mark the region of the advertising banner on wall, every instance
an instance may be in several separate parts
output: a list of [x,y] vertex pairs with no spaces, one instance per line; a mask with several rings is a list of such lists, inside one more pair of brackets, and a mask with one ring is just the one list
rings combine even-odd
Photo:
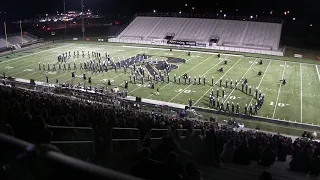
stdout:
[[181,45],[192,46],[206,47],[206,43],[198,43],[194,41],[184,41],[174,40],[170,40],[166,42],[168,43],[167,44]]

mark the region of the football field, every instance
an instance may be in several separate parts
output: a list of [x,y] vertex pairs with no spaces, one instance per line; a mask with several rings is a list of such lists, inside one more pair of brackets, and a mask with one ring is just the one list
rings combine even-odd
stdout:
[[[82,78],[82,74],[92,77],[92,85],[107,85],[107,81],[110,80],[113,86],[123,87],[126,80],[129,80],[129,69],[126,74],[122,68],[117,71],[110,69],[108,72],[94,73],[92,71],[79,69],[79,64],[90,59],[87,55],[87,51],[99,52],[104,58],[106,52],[117,62],[143,53],[154,60],[159,60],[174,58],[185,59],[186,63],[178,62],[172,62],[178,67],[170,72],[170,82],[166,77],[164,82],[160,82],[154,85],[160,90],[160,95],[155,95],[155,89],[150,89],[150,83],[146,80],[143,85],[139,79],[134,83],[129,83],[129,95],[158,100],[183,104],[188,104],[188,99],[192,99],[194,106],[209,108],[209,97],[211,90],[216,94],[218,88],[220,94],[219,101],[225,104],[228,102],[240,105],[240,112],[244,112],[244,108],[245,104],[255,104],[256,100],[253,95],[257,87],[265,96],[265,100],[263,105],[256,115],[276,119],[313,124],[317,125],[320,124],[318,117],[320,114],[317,109],[320,107],[320,82],[319,65],[288,61],[274,60],[272,56],[265,58],[257,58],[231,54],[222,54],[219,59],[216,53],[202,52],[192,52],[189,57],[185,51],[179,50],[170,51],[166,49],[147,47],[137,47],[133,45],[93,44],[63,43],[59,43],[31,49],[21,52],[0,57],[0,73],[5,72],[7,76],[11,76],[24,79],[34,79],[37,81],[46,81],[46,75],[49,79],[49,83],[55,83],[57,78],[60,83],[67,82],[75,84],[82,83],[89,84]],[[72,56],[69,60],[72,70],[59,70],[58,67],[57,55],[70,51]],[[252,96],[241,91],[241,84],[240,82],[237,89],[234,88],[236,79],[241,82],[243,78],[248,78],[248,84],[252,89]],[[186,72],[191,78],[191,83],[185,81],[182,77]],[[172,81],[175,73],[177,78],[181,75],[181,83]],[[80,51],[80,57],[73,58],[73,51]],[[285,78],[287,82],[285,85],[281,85],[280,80]],[[75,72],[76,78],[71,78],[71,72]],[[221,97],[223,86],[225,90],[225,96]],[[74,61],[78,68],[73,71],[73,67]],[[211,85],[212,77],[215,83],[213,89]],[[219,79],[222,79],[222,87],[219,87]],[[82,49],[86,53],[84,58],[81,54]],[[56,64],[56,71],[52,70],[53,64]],[[223,66],[223,73],[217,70]],[[228,86],[225,88],[225,80],[228,80]],[[203,83],[203,77],[206,77],[206,84]],[[42,70],[42,64],[45,65],[46,70]],[[50,71],[47,70],[48,62],[50,65]],[[199,75],[202,83],[198,84]],[[233,87],[229,87],[232,79]],[[257,75],[260,70],[263,75]],[[262,66],[258,63],[262,59]],[[228,64],[223,64],[226,59]],[[195,76],[197,83],[194,83]],[[39,62],[41,67],[39,71]]]

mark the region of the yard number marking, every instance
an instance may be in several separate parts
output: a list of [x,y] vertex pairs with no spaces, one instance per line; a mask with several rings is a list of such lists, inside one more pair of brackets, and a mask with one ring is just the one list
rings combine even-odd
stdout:
[[[280,107],[284,107],[285,106],[290,104],[288,104],[280,103],[276,104]],[[270,104],[272,106],[274,106],[274,102],[271,101]]]
[[191,93],[191,90],[186,90],[180,89],[178,90],[174,90],[177,92],[182,93],[180,92],[187,93]]
[[[284,67],[285,65],[282,64],[281,63],[280,67]],[[289,65],[286,65],[287,66],[285,67],[289,67]]]

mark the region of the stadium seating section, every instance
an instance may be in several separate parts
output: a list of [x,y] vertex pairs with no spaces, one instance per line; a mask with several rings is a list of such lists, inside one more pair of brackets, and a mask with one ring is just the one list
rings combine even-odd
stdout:
[[279,46],[282,27],[283,24],[262,22],[242,21],[231,20],[211,19],[186,18],[166,17],[141,17],[137,16],[119,35],[118,38],[135,39],[141,40],[164,39],[167,35],[173,36],[173,40],[204,42],[208,42],[212,39],[215,38],[219,39],[217,45],[223,46],[240,47],[268,50],[278,50]]
[[[7,39],[8,43],[8,46],[16,45],[19,44],[19,45],[32,43],[37,41],[40,39],[28,33],[25,34],[22,37],[22,39],[20,34],[16,34],[8,35]],[[7,47],[6,38],[4,37],[0,37],[0,48],[2,48]]]
[[[49,149],[102,165],[146,179],[178,179],[182,176],[186,179],[209,179],[225,179],[250,180],[258,179],[261,172],[265,179],[270,179],[270,173],[278,180],[293,179],[291,180],[315,179],[315,175],[307,178],[306,173],[319,175],[320,169],[320,143],[306,139],[295,139],[277,134],[271,134],[249,130],[236,131],[232,128],[215,123],[213,117],[211,122],[201,122],[161,113],[153,107],[147,110],[112,96],[104,99],[103,102],[86,101],[86,98],[95,98],[93,94],[84,96],[82,100],[74,98],[12,87],[8,85],[0,85],[0,112],[2,116],[0,127],[3,132],[3,124],[6,124],[6,133],[13,136],[35,144],[50,145]],[[30,179],[39,179],[29,173],[33,169],[13,170],[11,176],[7,168],[2,168],[0,175],[10,175],[7,179]],[[12,169],[14,164],[5,165],[14,157],[18,156],[13,153],[22,152],[15,148],[9,151],[7,146],[2,146],[0,165]],[[53,173],[60,176],[68,176],[69,170],[64,168],[63,173]],[[94,130],[89,133],[82,132],[80,127],[86,127]],[[60,161],[69,158],[56,156]],[[87,147],[93,145],[91,140],[95,140],[93,148]],[[92,174],[92,169],[88,167],[81,170],[89,169]],[[56,164],[56,168],[63,167]],[[36,174],[42,171],[36,170]],[[141,146],[140,156],[138,153]],[[66,165],[67,161],[61,163]],[[80,139],[85,140],[81,143]]]

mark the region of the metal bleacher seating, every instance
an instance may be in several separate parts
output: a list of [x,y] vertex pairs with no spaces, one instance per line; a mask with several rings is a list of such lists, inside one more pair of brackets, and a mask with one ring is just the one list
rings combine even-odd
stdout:
[[10,44],[22,44],[22,40],[24,43],[24,39],[23,37],[21,41],[21,37],[17,36],[10,36],[12,37],[8,37],[8,39],[7,39]]
[[0,38],[0,48],[3,48],[7,46],[6,43],[6,41],[4,39]]
[[137,16],[121,33],[117,38],[124,38],[144,40],[160,39],[164,39],[167,34],[174,34],[173,40],[204,42],[209,42],[212,37],[217,37],[218,39],[217,46],[225,46],[242,47],[267,50],[278,50],[282,28],[282,24],[278,23],[257,22],[249,21],[226,20],[218,19],[183,18],[173,17],[150,17],[142,16],[144,17]]
[[151,18],[147,17],[136,17],[130,24],[120,35],[120,37],[125,38],[132,38],[143,39],[153,28],[158,22],[162,18],[158,17]]
[[153,31],[149,34],[148,38],[151,39],[163,39],[167,34],[168,33],[172,34],[176,34],[180,31],[181,27],[190,19],[184,18],[177,18],[171,17],[173,18],[161,18],[163,19]]
[[248,30],[243,42],[243,45],[246,46],[259,47],[265,49],[277,49],[277,48],[279,44],[281,32],[281,24],[272,23],[254,22],[247,22],[249,23],[248,28]]
[[211,22],[210,24],[211,19],[190,19],[189,23],[188,24],[182,32],[179,37],[175,38],[179,40],[195,41],[204,42],[205,40],[205,38],[208,33],[210,29],[209,29]]

